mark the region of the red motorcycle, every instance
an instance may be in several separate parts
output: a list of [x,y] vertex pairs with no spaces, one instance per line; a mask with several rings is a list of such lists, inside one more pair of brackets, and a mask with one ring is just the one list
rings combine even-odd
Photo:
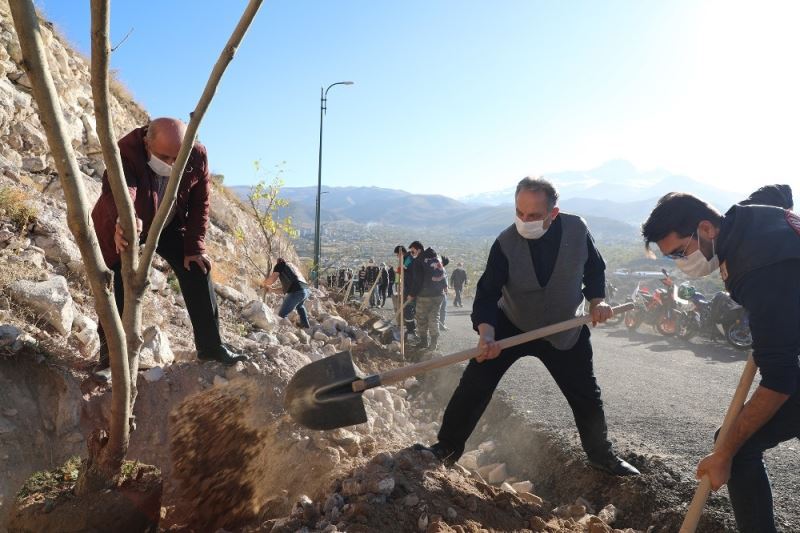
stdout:
[[628,300],[634,303],[634,309],[626,312],[624,318],[625,325],[631,331],[637,330],[640,325],[644,323],[651,325],[661,334],[665,336],[675,336],[678,332],[682,319],[682,313],[678,308],[676,301],[676,287],[674,282],[667,272],[662,269],[664,277],[661,281],[665,286],[652,291],[638,283],[632,295]]

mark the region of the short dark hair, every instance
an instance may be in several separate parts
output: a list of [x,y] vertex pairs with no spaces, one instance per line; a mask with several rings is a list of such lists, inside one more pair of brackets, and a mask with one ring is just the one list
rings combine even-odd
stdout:
[[793,196],[791,187],[786,184],[776,184],[772,185],[767,185],[763,186],[753,193],[745,200],[739,203],[741,205],[765,205],[778,207],[791,210],[793,209]]
[[659,241],[667,237],[670,233],[675,232],[679,237],[684,238],[692,235],[696,230],[700,222],[704,220],[711,221],[716,227],[721,223],[722,217],[714,208],[702,200],[688,193],[671,192],[660,198],[652,212],[642,226],[641,232],[645,242],[645,246],[649,248],[650,243]]
[[409,246],[409,248],[412,248],[417,249],[421,251],[424,250],[424,247],[420,241],[416,241],[415,239]]
[[450,262],[449,258],[446,256],[442,256],[441,259],[442,266],[448,266]]
[[551,182],[541,177],[524,177],[517,185],[515,193],[515,199],[523,189],[533,192],[543,192],[547,198],[548,209],[551,210],[555,207],[559,197],[559,195],[554,186]]
[[397,245],[394,249],[394,253],[396,254],[401,253],[405,254],[407,251],[405,247],[401,245]]

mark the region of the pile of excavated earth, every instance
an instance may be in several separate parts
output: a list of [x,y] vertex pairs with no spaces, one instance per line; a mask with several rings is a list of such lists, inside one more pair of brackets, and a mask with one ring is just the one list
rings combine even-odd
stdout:
[[[307,430],[293,422],[283,410],[283,395],[291,376],[304,365],[347,350],[364,373],[386,370],[405,363],[391,337],[373,327],[378,317],[315,289],[308,304],[312,326],[306,330],[275,315],[281,296],[258,294],[258,262],[235,237],[240,227],[256,251],[266,249],[244,207],[217,183],[212,194],[207,246],[212,259],[223,337],[233,350],[247,354],[251,360],[230,367],[197,361],[189,317],[174,277],[164,262],[156,260],[144,304],[144,343],[135,409],[136,427],[130,440],[128,476],[155,480],[160,469],[163,491],[150,520],[163,530],[180,531],[620,531],[676,531],[696,483],[686,475],[675,472],[657,458],[641,456],[617,443],[625,458],[644,473],[640,478],[617,479],[588,468],[573,435],[555,435],[518,415],[501,392],[496,394],[459,465],[447,469],[428,453],[410,448],[415,442],[433,443],[443,409],[461,369],[446,369],[363,394],[369,421],[357,426],[324,432]],[[99,383],[89,375],[99,347],[96,317],[77,248],[67,227],[64,201],[27,80],[5,0],[0,0],[0,185],[0,472],[0,521],[9,531],[98,530],[89,508],[59,515],[70,503],[81,457],[86,457],[86,437],[96,427],[108,427],[113,383]],[[95,129],[87,63],[45,24],[43,38],[90,203],[98,197],[103,166]],[[144,123],[148,115],[117,86],[112,97],[112,115],[119,134]],[[731,520],[713,498],[702,525],[704,531],[725,531]],[[279,243],[285,258],[297,260],[288,244]]]

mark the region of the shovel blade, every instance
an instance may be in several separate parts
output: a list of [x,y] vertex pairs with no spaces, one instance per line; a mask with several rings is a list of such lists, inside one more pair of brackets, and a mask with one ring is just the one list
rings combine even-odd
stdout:
[[361,394],[352,391],[352,382],[360,378],[350,353],[346,351],[338,353],[307,365],[298,370],[287,385],[284,406],[294,421],[310,429],[327,430],[364,423],[367,417]]

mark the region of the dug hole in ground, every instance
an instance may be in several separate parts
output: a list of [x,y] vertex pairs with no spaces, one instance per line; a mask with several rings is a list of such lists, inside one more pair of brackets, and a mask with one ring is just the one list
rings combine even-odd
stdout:
[[[415,442],[433,443],[443,409],[461,373],[458,367],[406,380],[401,386],[375,389],[363,394],[369,421],[359,426],[324,432],[307,430],[293,423],[282,410],[283,391],[294,371],[322,354],[334,352],[326,346],[351,347],[355,363],[367,374],[401,365],[397,344],[385,346],[365,334],[376,317],[342,306],[334,313],[316,313],[318,325],[312,329],[308,355],[282,347],[273,351],[270,361],[256,362],[227,372],[225,380],[209,378],[218,385],[178,401],[175,395],[162,390],[146,401],[144,393],[138,402],[163,412],[164,403],[175,406],[169,421],[152,415],[141,417],[159,426],[138,433],[156,435],[169,426],[171,461],[137,446],[131,456],[162,467],[166,482],[162,527],[178,530],[221,528],[249,531],[507,531],[677,531],[696,484],[690,477],[671,470],[656,457],[645,457],[616,443],[622,455],[644,473],[640,478],[615,478],[588,468],[574,436],[551,434],[515,413],[501,393],[494,398],[457,468],[444,468],[428,453],[408,449]],[[716,499],[705,512],[700,531],[729,531],[733,526]]]
[[[358,367],[367,374],[403,365],[396,342],[385,346],[368,334],[377,316],[345,306],[337,306],[320,291],[309,304],[312,317],[310,336],[271,314],[279,299],[258,307],[262,318],[253,319],[272,331],[253,331],[259,340],[240,339],[238,348],[252,356],[250,362],[227,368],[217,364],[185,361],[141,372],[135,412],[139,426],[132,436],[129,458],[158,467],[164,476],[159,528],[174,531],[454,531],[677,531],[696,483],[668,469],[658,458],[641,456],[622,448],[623,456],[644,472],[640,478],[615,478],[589,468],[573,437],[551,434],[514,413],[501,393],[496,395],[458,466],[446,469],[428,452],[409,449],[414,442],[433,443],[443,409],[461,373],[458,367],[408,379],[401,386],[377,388],[364,393],[368,423],[330,431],[310,431],[295,424],[283,410],[283,393],[292,374],[307,363],[349,348]],[[93,383],[86,374],[73,370],[82,426],[91,427],[108,416],[111,390]],[[48,501],[18,502],[8,530],[33,532],[20,517],[42,514]],[[719,502],[713,500],[701,524],[702,531],[727,531],[732,527]],[[62,382],[68,372],[53,361],[35,363],[28,353],[18,372],[58,373]],[[223,317],[251,316],[254,303],[223,302]]]

